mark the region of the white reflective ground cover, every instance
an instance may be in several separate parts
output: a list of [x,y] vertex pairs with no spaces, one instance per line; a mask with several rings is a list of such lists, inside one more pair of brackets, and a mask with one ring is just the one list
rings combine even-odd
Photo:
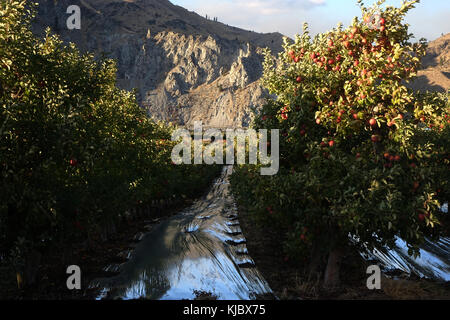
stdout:
[[[125,254],[130,260],[124,264],[108,266],[104,269],[119,273],[115,276],[96,280],[91,285],[102,289],[98,299],[155,299],[168,300],[193,299],[197,296],[194,291],[211,293],[219,299],[230,300],[246,300],[255,299],[260,295],[272,294],[272,290],[256,268],[246,248],[246,242],[239,225],[236,206],[229,190],[229,177],[232,172],[232,166],[225,166],[221,176],[217,179],[208,194],[189,208],[175,216],[163,222],[143,237],[133,252]],[[450,238],[443,238],[437,244],[427,240],[421,251],[420,257],[416,258],[408,256],[406,243],[402,239],[396,238],[396,248],[375,250],[371,252],[360,252],[365,259],[375,260],[387,270],[397,269],[405,272],[432,279],[450,281]]]
[[[373,252],[362,252],[361,255],[367,259],[374,259],[380,262],[385,270],[400,270],[409,274],[413,274],[423,278],[445,281],[450,281],[450,238],[442,238],[437,242],[433,242],[427,239],[425,243],[420,250],[420,256],[415,258],[408,255],[408,248],[405,241],[397,237],[395,248],[389,249],[386,248],[374,250]],[[448,214],[448,202],[442,207],[442,211]]]
[[245,240],[238,223],[236,205],[229,192],[229,178],[233,167],[224,167],[221,177],[217,179],[207,196],[196,202],[193,206],[162,223],[144,237],[138,245],[129,261],[117,267],[118,275],[110,278],[99,279],[90,285],[102,288],[99,299],[106,297],[110,299],[159,299],[166,300],[192,299],[196,297],[194,290],[212,293],[220,299],[231,300],[244,300],[255,299],[257,295],[270,294],[272,290],[256,268],[246,249]]

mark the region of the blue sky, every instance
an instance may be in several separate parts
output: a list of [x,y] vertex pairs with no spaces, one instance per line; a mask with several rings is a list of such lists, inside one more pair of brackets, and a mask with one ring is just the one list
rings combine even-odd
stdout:
[[[296,34],[301,32],[303,22],[309,22],[310,30],[313,34],[326,31],[336,26],[338,22],[342,22],[346,25],[350,24],[353,17],[360,15],[360,10],[355,0],[171,0],[172,3],[182,6],[190,11],[194,11],[203,16],[218,17],[219,21],[238,27],[259,32],[273,32],[277,31],[292,38]],[[407,15],[407,22],[411,25],[410,30],[418,39],[424,37],[431,41],[446,33],[450,33],[450,0],[423,0]],[[401,5],[401,0],[388,0],[385,5],[393,5],[397,6]],[[364,0],[365,5],[370,6],[377,1],[375,0]]]

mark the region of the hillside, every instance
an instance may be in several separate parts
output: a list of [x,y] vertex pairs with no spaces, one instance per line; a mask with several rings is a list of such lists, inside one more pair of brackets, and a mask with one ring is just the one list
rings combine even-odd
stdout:
[[[283,36],[278,33],[262,34],[240,29],[207,19],[165,0],[39,0],[39,11],[34,27],[36,33],[43,34],[44,29],[49,26],[67,42],[74,42],[83,50],[118,59],[118,86],[128,90],[136,88],[138,101],[154,118],[190,126],[197,120],[202,120],[205,125],[216,127],[246,127],[251,121],[253,114],[251,110],[260,106],[267,93],[260,85],[259,79],[262,75],[262,48],[269,47],[276,53],[281,50]],[[450,33],[430,43],[423,70],[419,71],[417,79],[408,86],[418,90],[447,91],[450,87],[450,50]],[[66,26],[67,7],[74,4],[80,6],[82,17],[81,30],[68,30]]]
[[436,40],[430,42],[426,57],[423,60],[423,69],[418,72],[418,78],[410,85],[414,89],[423,91],[427,90],[438,91],[444,92],[450,89],[450,32]]
[[[153,117],[189,125],[196,120],[202,120],[207,125],[219,127],[247,126],[252,116],[250,109],[260,105],[266,93],[260,86],[258,81],[262,74],[262,61],[261,48],[269,47],[275,52],[281,51],[282,35],[278,33],[261,34],[240,29],[207,19],[165,0],[40,0],[39,11],[34,27],[35,33],[42,34],[44,29],[49,26],[67,42],[74,42],[83,50],[93,51],[97,54],[105,53],[109,57],[118,59],[118,83],[120,87],[130,90],[137,87],[138,99]],[[66,20],[69,16],[66,12],[68,5],[79,5],[81,9],[81,30],[67,30]]]

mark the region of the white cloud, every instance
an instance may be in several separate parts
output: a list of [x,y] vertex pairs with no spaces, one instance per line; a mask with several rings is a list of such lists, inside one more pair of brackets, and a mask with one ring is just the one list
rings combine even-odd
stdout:
[[[324,32],[334,28],[340,20],[347,26],[353,17],[360,14],[360,10],[356,4],[356,0],[247,0],[195,0],[191,1],[185,0],[174,1],[204,16],[218,17],[219,21],[234,26],[259,32],[279,32],[285,35],[292,37],[301,32],[303,23],[308,22],[312,34]],[[431,40],[436,39],[443,32],[449,32],[450,19],[448,19],[449,9],[447,0],[432,0],[441,3],[441,7],[437,8],[425,0],[407,16],[407,21],[411,23],[411,30],[418,38],[425,37]]]
[[[319,8],[326,5],[326,0],[251,0],[245,1],[239,0],[217,1],[208,1],[198,0],[188,6],[188,9],[193,10],[202,15],[217,17],[220,21],[230,25],[250,30],[261,32],[280,32],[286,35],[293,37],[295,33],[300,32],[303,21],[311,21],[308,17],[314,15],[312,12],[315,8]],[[297,26],[294,32],[292,26]]]
[[327,0],[252,0],[250,1],[232,0],[231,3],[237,6],[242,6],[252,8],[258,10],[265,10],[270,9],[275,11],[273,12],[288,12],[293,10],[302,9],[311,9],[315,7],[325,5]]

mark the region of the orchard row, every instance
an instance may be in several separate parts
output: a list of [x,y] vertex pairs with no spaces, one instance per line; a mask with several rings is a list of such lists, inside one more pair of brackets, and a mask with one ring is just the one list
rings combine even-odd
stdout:
[[204,188],[217,172],[218,167],[174,165],[171,160],[171,152],[174,145],[171,141],[172,127],[149,119],[137,103],[134,94],[116,88],[116,62],[109,60],[97,60],[90,54],[81,54],[74,45],[67,46],[48,32],[44,39],[38,39],[30,32],[30,21],[35,9],[28,9],[25,1],[0,1],[1,24],[0,31],[0,250],[7,255],[13,251],[18,261],[22,261],[28,250],[43,250],[53,244],[96,239],[105,227],[124,218],[124,213],[138,206],[143,207],[156,201],[192,198]]
[[[425,41],[411,42],[408,27],[403,21],[405,15],[419,1],[407,0],[401,8],[387,7],[368,8],[361,4],[362,19],[355,18],[346,30],[341,26],[311,39],[306,24],[302,35],[297,36],[294,43],[285,40],[284,50],[275,60],[268,50],[265,58],[263,83],[276,98],[268,101],[255,121],[255,128],[279,128],[281,133],[280,150],[280,173],[273,177],[263,177],[257,174],[257,168],[241,165],[232,176],[232,187],[239,202],[246,207],[261,224],[276,229],[285,241],[286,253],[290,259],[307,262],[316,261],[309,272],[323,271],[325,285],[337,285],[339,261],[350,246],[349,235],[359,240],[355,245],[370,248],[393,245],[397,235],[408,243],[411,255],[416,253],[426,237],[435,239],[448,232],[449,218],[440,209],[450,196],[450,155],[449,94],[417,93],[407,88],[406,84],[415,77],[427,48]],[[374,28],[370,17],[380,15],[379,24]]]

